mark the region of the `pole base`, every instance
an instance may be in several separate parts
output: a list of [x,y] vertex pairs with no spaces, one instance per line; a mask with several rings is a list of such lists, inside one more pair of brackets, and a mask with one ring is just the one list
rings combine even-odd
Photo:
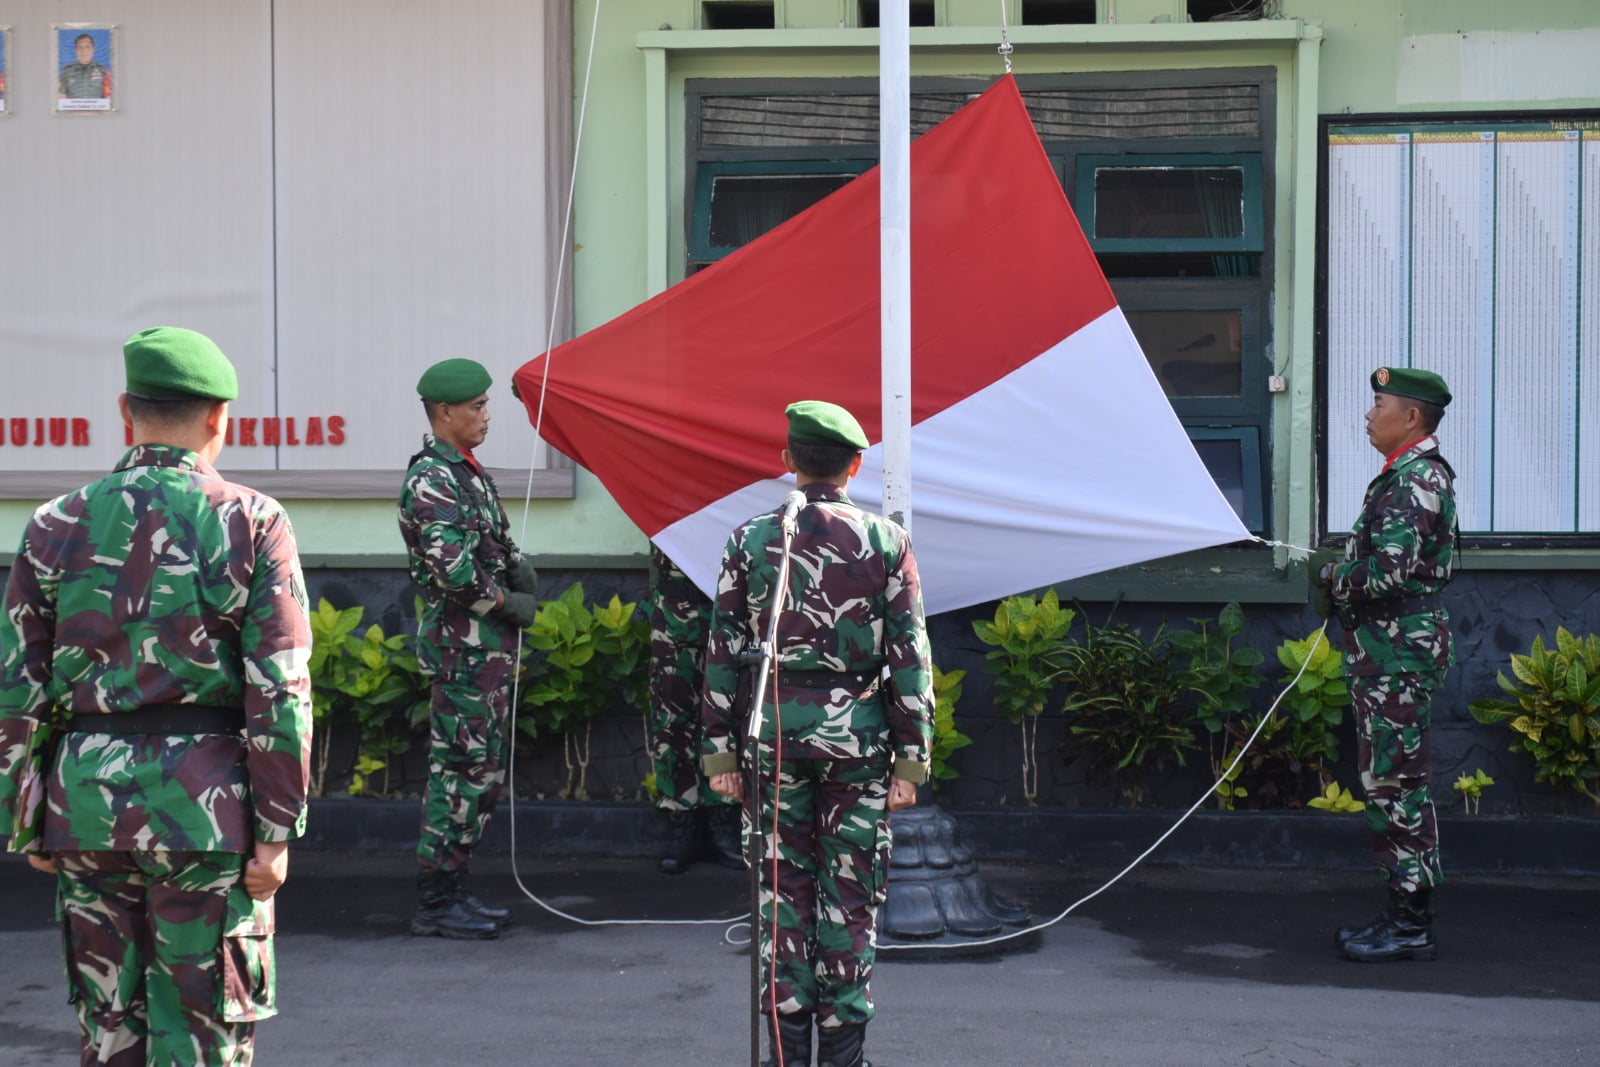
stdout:
[[994,951],[1030,944],[1033,938],[1016,938],[996,946],[971,946],[971,942],[1029,926],[1032,918],[1025,904],[997,896],[983,880],[971,849],[961,842],[955,819],[935,805],[921,805],[890,816],[894,842],[886,899],[879,916],[879,952],[886,955],[915,944],[918,956],[927,955],[933,945],[953,955],[972,954],[975,950]]

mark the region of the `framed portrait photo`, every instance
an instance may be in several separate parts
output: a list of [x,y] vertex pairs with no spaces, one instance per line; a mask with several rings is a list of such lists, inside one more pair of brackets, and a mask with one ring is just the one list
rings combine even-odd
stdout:
[[9,70],[12,42],[11,28],[0,24],[0,116],[6,116],[11,114],[10,99],[8,93]]
[[53,66],[57,80],[54,109],[56,113],[115,112],[114,75],[116,71],[115,26],[71,23],[52,26]]

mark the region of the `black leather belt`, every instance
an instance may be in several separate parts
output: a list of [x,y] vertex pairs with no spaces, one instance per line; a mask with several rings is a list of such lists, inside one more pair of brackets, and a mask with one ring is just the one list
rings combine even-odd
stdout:
[[179,735],[221,733],[240,733],[244,728],[243,709],[193,704],[159,704],[145,706],[129,711],[116,712],[73,713],[66,720],[64,730],[68,732],[106,733],[124,735]]
[[1437,594],[1425,594],[1383,599],[1346,604],[1340,620],[1347,628],[1354,625],[1365,625],[1376,621],[1397,619],[1403,616],[1438,611],[1441,606],[1441,597]]
[[825,689],[838,688],[861,689],[876,683],[880,676],[878,672],[841,672],[822,670],[807,671],[779,669],[777,673],[777,685],[781,688],[808,688]]

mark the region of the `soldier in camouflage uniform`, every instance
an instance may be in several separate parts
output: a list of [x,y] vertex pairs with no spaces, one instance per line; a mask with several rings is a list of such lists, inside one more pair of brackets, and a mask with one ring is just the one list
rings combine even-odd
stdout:
[[[868,442],[855,418],[836,405],[806,400],[788,407],[789,439],[783,458],[805,496],[793,542],[789,588],[778,631],[776,658],[756,752],[756,793],[746,806],[765,836],[764,874],[776,852],[776,885],[762,884],[759,947],[763,969],[762,1010],[772,1022],[774,1063],[809,1064],[815,1019],[820,1063],[834,1067],[861,1067],[865,1027],[874,1014],[869,985],[875,956],[877,911],[885,896],[891,838],[887,813],[916,803],[916,786],[928,776],[933,715],[932,670],[916,564],[907,533],[895,523],[861,511],[844,493]],[[782,547],[780,516],[769,512],[736,528],[727,544],[718,584],[705,679],[703,769],[718,793],[747,799],[738,754],[750,709],[741,705],[741,658],[766,639]]]
[[494,938],[510,912],[484,903],[463,887],[471,851],[487,827],[505,780],[510,693],[522,631],[536,615],[536,573],[509,536],[509,525],[493,480],[472,454],[488,435],[490,374],[475,361],[451,358],[428,368],[417,385],[432,431],[410,463],[399,499],[399,527],[409,553],[409,571],[422,592],[424,607],[418,635],[418,663],[431,680],[429,777],[424,796],[419,846],[418,908],[411,922],[412,933],[470,940]]
[[1375,855],[1390,898],[1384,912],[1366,926],[1339,929],[1335,941],[1347,958],[1360,961],[1436,958],[1430,891],[1442,881],[1434,804],[1431,796],[1429,742],[1432,696],[1454,663],[1448,616],[1439,595],[1451,578],[1457,530],[1452,468],[1441,456],[1434,432],[1452,395],[1439,375],[1414,369],[1379,368],[1371,377],[1375,401],[1366,417],[1369,440],[1387,458],[1382,471],[1367,488],[1361,513],[1346,544],[1342,561],[1313,559],[1322,611],[1336,610],[1344,629],[1345,658],[1358,734],[1358,758]]
[[648,725],[656,807],[667,815],[671,828],[670,844],[658,867],[665,874],[683,873],[700,854],[702,842],[712,858],[730,869],[743,869],[738,803],[709,789],[700,768],[700,701],[706,643],[710,625],[711,601],[658,546],[650,545],[650,619],[651,629]]
[[84,99],[98,99],[110,96],[109,71],[95,60],[95,46],[93,38],[88,33],[81,33],[74,39],[75,61],[64,65],[60,68],[58,80],[58,96],[63,98]]
[[[0,830],[28,851],[29,863],[57,876],[69,995],[80,1021],[83,1065],[139,1067],[149,1064],[249,1065],[255,1021],[276,1015],[273,961],[274,893],[287,877],[289,841],[304,833],[311,730],[309,614],[289,518],[275,500],[224,479],[215,471],[237,385],[233,367],[209,339],[187,330],[157,328],[134,335],[124,348],[128,391],[118,400],[135,442],[111,475],[40,507],[26,529],[9,578],[0,626]],[[42,823],[33,823],[18,795],[33,770],[48,780]],[[30,751],[28,734],[52,730],[55,744]]]

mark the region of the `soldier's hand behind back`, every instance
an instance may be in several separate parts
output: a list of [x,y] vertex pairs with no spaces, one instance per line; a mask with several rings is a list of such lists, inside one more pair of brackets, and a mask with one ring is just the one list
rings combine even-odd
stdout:
[[245,860],[243,880],[246,890],[252,898],[261,901],[269,900],[287,879],[288,867],[288,842],[258,843],[254,847],[254,853]]
[[519,629],[528,627],[534,620],[538,609],[538,600],[532,593],[512,591],[504,593],[504,602],[498,613],[516,625]]

